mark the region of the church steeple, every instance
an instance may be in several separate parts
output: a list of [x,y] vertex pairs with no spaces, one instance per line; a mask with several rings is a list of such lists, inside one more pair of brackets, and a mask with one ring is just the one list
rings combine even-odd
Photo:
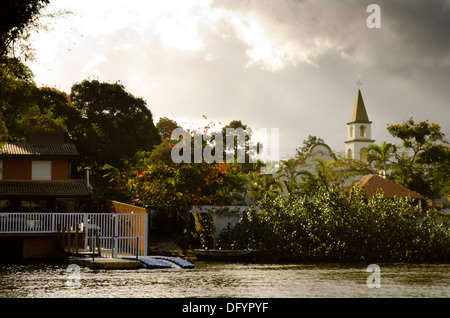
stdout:
[[345,145],[346,157],[348,158],[361,160],[365,161],[367,156],[367,147],[375,142],[371,138],[371,122],[368,117],[366,109],[360,89],[358,90],[351,117],[349,122],[347,123],[348,127],[348,138],[345,142],[346,146]]
[[350,121],[349,120],[348,124],[355,123],[372,123],[369,120],[365,106],[362,95],[360,90],[358,90],[357,96],[354,105]]

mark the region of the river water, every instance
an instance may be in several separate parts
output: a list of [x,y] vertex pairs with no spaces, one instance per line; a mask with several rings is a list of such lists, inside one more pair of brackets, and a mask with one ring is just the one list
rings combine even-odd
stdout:
[[190,297],[199,298],[233,298],[237,297],[252,298],[307,298],[312,297],[343,298],[370,298],[374,297],[403,298],[450,298],[450,264],[378,264],[379,272],[367,272],[368,264],[247,264],[235,263],[195,262],[195,269],[145,269],[123,270],[92,270],[88,268],[70,267],[66,264],[57,264],[41,263],[14,265],[0,265],[0,298],[178,298]]

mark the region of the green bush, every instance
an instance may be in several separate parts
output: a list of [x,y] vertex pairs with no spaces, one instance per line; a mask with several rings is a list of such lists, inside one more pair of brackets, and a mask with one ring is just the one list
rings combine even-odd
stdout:
[[289,260],[303,261],[354,262],[362,261],[367,262],[430,261],[444,262],[448,260],[448,252],[450,248],[449,224],[434,210],[422,211],[409,199],[387,199],[381,193],[366,200],[361,189],[356,187],[345,193],[333,189],[327,190],[321,189],[312,197],[298,197],[290,196],[273,199],[266,197],[257,203],[261,210],[249,209],[237,226],[223,234],[228,238],[222,241],[222,248],[251,249],[259,249],[263,257],[274,261]]

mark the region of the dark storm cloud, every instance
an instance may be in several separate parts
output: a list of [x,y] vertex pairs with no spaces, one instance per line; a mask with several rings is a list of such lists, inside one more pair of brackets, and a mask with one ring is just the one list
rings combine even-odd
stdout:
[[[116,1],[107,4],[115,14],[111,17],[107,10],[84,10],[90,18],[85,22],[83,14],[79,20],[88,25],[82,38],[78,37],[70,52],[41,55],[48,58],[56,84],[68,90],[72,84],[88,77],[95,77],[107,81],[121,80],[132,93],[145,99],[156,117],[165,116],[188,120],[201,119],[203,115],[226,124],[235,118],[255,128],[280,128],[281,154],[293,153],[310,134],[323,138],[335,151],[343,151],[346,134],[346,123],[350,116],[357,89],[355,82],[360,78],[363,82],[362,90],[372,125],[373,138],[379,143],[389,138],[385,128],[387,123],[400,122],[412,116],[420,120],[428,119],[440,123],[448,137],[450,122],[449,104],[450,96],[450,35],[450,1],[364,0],[216,0],[210,5],[206,2],[197,1],[195,8],[183,7],[172,1],[167,9],[154,10],[158,1],[140,1],[141,8],[124,0],[119,9]],[[380,4],[381,12],[381,29],[369,29],[365,23],[369,15],[365,10],[370,3]],[[109,18],[104,21],[98,14]],[[133,12],[132,16],[126,16],[126,12]]]
[[[226,1],[214,1],[215,5],[240,12],[257,14],[263,20],[269,33],[281,43],[290,41],[299,45],[294,48],[310,49],[309,61],[318,68],[318,76],[322,78],[321,82],[302,95],[291,92],[292,98],[298,98],[300,106],[304,101],[310,105],[299,110],[299,114],[307,113],[313,124],[306,125],[298,135],[306,137],[305,131],[317,132],[335,148],[339,149],[343,136],[332,133],[340,128],[336,120],[342,118],[336,110],[340,108],[349,113],[353,101],[348,94],[353,98],[355,87],[348,86],[349,80],[355,82],[360,77],[364,82],[363,91],[366,96],[366,103],[374,121],[374,137],[378,142],[389,137],[385,130],[386,123],[398,122],[413,116],[420,120],[429,118],[441,123],[445,132],[449,134],[450,48],[450,1],[330,1],[325,0],[283,1],[268,0],[248,1]],[[370,13],[365,12],[370,3],[377,3],[381,9],[381,29],[369,29],[366,24],[366,20]],[[299,85],[305,85],[304,81],[314,80],[314,73],[298,67],[298,63],[304,63],[299,54],[297,59],[285,59],[286,67],[297,67],[298,71],[306,72],[304,77],[292,75],[291,80],[299,80]],[[328,110],[328,120],[310,108],[321,109],[332,105],[336,106]],[[331,131],[327,132],[316,128],[325,120]],[[337,86],[334,99],[325,97]],[[320,41],[329,45],[320,47]],[[286,73],[286,68],[278,71]],[[352,74],[354,78],[349,78],[348,73]]]

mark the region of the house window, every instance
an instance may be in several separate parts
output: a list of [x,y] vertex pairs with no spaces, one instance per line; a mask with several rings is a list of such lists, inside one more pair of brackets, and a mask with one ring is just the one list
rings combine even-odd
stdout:
[[349,130],[350,138],[354,137],[353,136],[353,127],[351,126],[350,125]]
[[350,149],[348,149],[347,154],[348,159],[352,159],[352,150]]
[[360,136],[362,137],[366,137],[366,126],[360,126]]
[[51,180],[51,161],[32,161],[32,180]]

